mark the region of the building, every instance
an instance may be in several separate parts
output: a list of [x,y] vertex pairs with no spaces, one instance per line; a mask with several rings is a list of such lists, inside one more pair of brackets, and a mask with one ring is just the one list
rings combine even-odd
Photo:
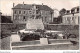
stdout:
[[75,7],[70,10],[67,10],[65,14],[64,16],[63,14],[62,21],[63,24],[72,25],[78,25],[79,23],[79,6]]
[[13,23],[27,23],[25,22],[29,19],[42,19],[43,23],[46,23],[53,22],[53,10],[49,7],[47,5],[43,5],[42,3],[42,5],[32,4],[26,4],[22,3],[24,4],[19,4],[15,6],[14,5],[14,4],[12,5],[15,7],[12,8],[13,12]]

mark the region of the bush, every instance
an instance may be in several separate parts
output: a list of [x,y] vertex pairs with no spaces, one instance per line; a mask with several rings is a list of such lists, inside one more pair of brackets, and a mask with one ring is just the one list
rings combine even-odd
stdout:
[[20,35],[22,41],[28,41],[35,40],[39,40],[40,39],[40,35],[35,33],[31,34],[27,34],[23,33],[24,34]]
[[69,33],[68,38],[76,38],[78,37],[74,34],[70,34]]

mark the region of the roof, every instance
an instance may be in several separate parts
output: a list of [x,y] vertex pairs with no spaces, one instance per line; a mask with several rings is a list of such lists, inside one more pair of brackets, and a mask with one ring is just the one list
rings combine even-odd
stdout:
[[[71,10],[67,10],[67,11],[71,11],[76,9],[80,7],[80,6],[76,6],[77,7],[73,7]],[[80,12],[74,12],[72,13],[67,13],[63,15],[70,15],[74,13],[75,14]]]
[[73,10],[77,8],[79,8],[79,6],[73,8],[70,10]]
[[[32,8],[33,6],[33,4],[19,4],[12,8],[13,9],[27,9],[28,10]],[[52,9],[46,5],[36,5],[36,7],[37,7],[41,10],[52,11],[54,10]]]
[[54,10],[52,9],[46,5],[41,6],[43,5],[35,5],[41,10],[52,11]]

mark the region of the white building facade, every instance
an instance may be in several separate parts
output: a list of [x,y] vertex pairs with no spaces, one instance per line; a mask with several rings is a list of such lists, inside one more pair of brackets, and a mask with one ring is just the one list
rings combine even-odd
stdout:
[[77,7],[75,7],[70,10],[69,10],[64,14],[66,15],[63,15],[62,19],[62,23],[66,25],[79,25],[79,16],[80,18],[79,13],[79,6]]

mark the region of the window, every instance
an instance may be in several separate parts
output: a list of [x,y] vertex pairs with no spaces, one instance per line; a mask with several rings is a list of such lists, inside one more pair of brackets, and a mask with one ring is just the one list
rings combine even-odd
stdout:
[[14,20],[18,20],[20,18],[18,16],[14,16]]
[[40,12],[37,10],[36,13],[37,14]]
[[29,14],[32,14],[31,10],[30,12],[29,10]]
[[25,20],[25,16],[23,16],[23,20]]
[[15,14],[18,12],[14,11],[14,15]]
[[72,17],[72,20],[74,20],[74,17]]
[[26,13],[26,16],[28,14],[28,10],[24,12]]
[[72,16],[70,20],[72,21],[72,17],[73,18]]
[[20,15],[19,17],[19,21],[21,19]]
[[16,20],[16,16],[14,16],[14,20]]
[[21,11],[19,11],[19,14],[21,14]]
[[25,10],[24,13],[25,15]]
[[40,8],[38,6],[35,8]]
[[67,17],[68,24],[70,24],[70,21],[71,17]]
[[67,18],[66,16],[66,20],[67,22]]

